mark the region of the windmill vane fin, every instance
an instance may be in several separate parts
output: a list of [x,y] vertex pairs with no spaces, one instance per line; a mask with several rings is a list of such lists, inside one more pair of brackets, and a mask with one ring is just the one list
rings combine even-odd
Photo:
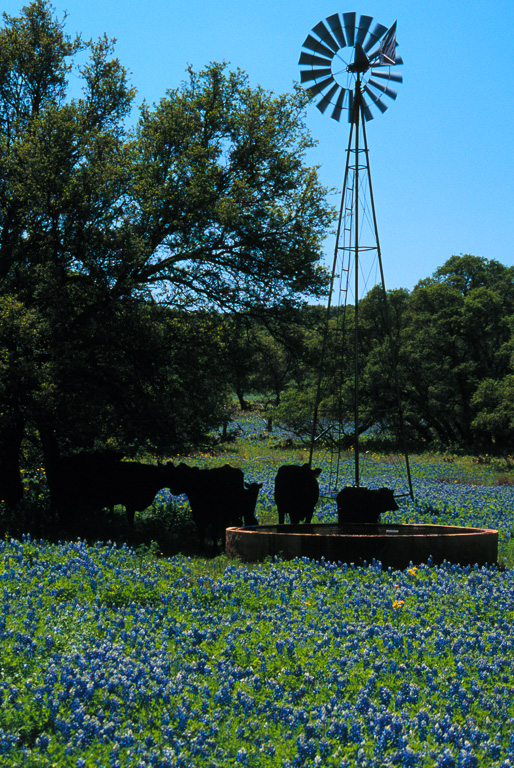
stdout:
[[364,89],[378,109],[383,113],[387,110],[387,106],[379,97],[379,96],[372,91],[367,84]]
[[316,95],[321,92],[326,88],[333,82],[334,82],[334,78],[331,76],[309,88],[309,92],[311,97]]
[[332,49],[333,53],[335,53],[339,50],[340,46],[333,38],[322,22],[319,22],[312,30],[320,37],[322,41]]
[[321,69],[317,70],[305,70],[301,72],[301,83],[307,82],[309,81],[318,79],[318,78],[331,75],[331,69]]
[[389,80],[394,82],[403,83],[403,77],[401,74],[391,73],[385,73],[372,70],[370,74],[374,77]]
[[327,20],[334,36],[341,47],[346,47],[346,41],[340,19],[339,14],[334,14],[326,19]]
[[299,65],[304,65],[313,66],[318,64],[322,66],[329,67],[331,66],[331,60],[306,52],[302,52],[299,61]]
[[316,106],[323,114],[331,101],[332,96],[338,91],[339,87],[337,84],[334,84],[318,103]]
[[340,120],[344,102],[345,96],[345,89],[341,87],[341,90],[337,99],[336,103],[332,112],[331,117],[337,121]]
[[373,21],[372,17],[363,15],[361,15],[358,26],[357,30],[356,43],[360,43],[362,45],[366,36],[372,21]]
[[354,38],[356,12],[351,12],[349,13],[344,13],[343,16],[346,34],[346,38],[349,46],[353,46],[355,41]]
[[317,53],[322,53],[332,60],[334,53],[332,50],[310,35],[309,35],[303,43],[303,47],[307,48],[316,52]]
[[373,31],[369,33],[369,39],[367,43],[363,46],[366,53],[367,53],[369,49],[379,41],[383,34],[387,31],[387,27],[381,24],[377,23],[373,29]]
[[367,84],[377,89],[391,98],[396,99],[397,93],[395,90],[390,88],[386,85],[381,83],[378,83],[370,79]]

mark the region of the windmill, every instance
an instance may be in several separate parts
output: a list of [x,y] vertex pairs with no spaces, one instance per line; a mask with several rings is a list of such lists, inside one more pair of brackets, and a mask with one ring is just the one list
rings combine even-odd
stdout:
[[299,63],[301,67],[301,83],[306,87],[313,98],[320,96],[316,105],[323,114],[331,105],[331,117],[339,122],[344,111],[348,112],[350,123],[358,125],[360,116],[365,122],[373,119],[372,104],[381,112],[385,112],[388,104],[382,97],[396,99],[397,93],[388,83],[402,83],[402,75],[390,70],[404,63],[396,51],[396,22],[389,28],[377,23],[370,31],[373,18],[362,15],[356,24],[356,14],[352,12],[340,14],[335,14],[318,23],[304,41]]
[[[374,251],[377,257],[384,300],[387,300],[371,180],[366,125],[377,114],[384,113],[397,95],[394,85],[404,81],[397,69],[403,62],[397,51],[396,22],[389,27],[373,22],[372,17],[352,12],[332,15],[315,25],[303,43],[299,63],[301,70],[301,82],[320,111],[338,122],[346,112],[350,126],[343,186],[332,269],[328,307],[330,313],[336,277],[353,272],[353,286],[355,301],[355,327],[354,462],[354,488],[360,489],[359,410],[359,346],[358,319],[360,263],[365,252]],[[321,378],[320,374],[314,412],[309,465],[311,463],[318,430]],[[361,212],[363,208],[370,224],[370,240],[363,242],[361,234]],[[410,496],[413,496],[408,456],[405,451],[405,462]],[[403,432],[403,416],[398,386],[396,386],[401,428]],[[394,347],[390,335],[391,349],[395,378]]]

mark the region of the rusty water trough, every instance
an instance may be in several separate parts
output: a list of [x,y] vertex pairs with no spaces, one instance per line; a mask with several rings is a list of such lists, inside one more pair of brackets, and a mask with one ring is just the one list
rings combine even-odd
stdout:
[[497,563],[498,541],[498,530],[426,524],[380,524],[355,524],[267,525],[228,528],[226,532],[226,552],[229,557],[238,557],[245,562],[263,561],[268,556],[289,559],[306,557],[310,559],[359,564],[375,560],[380,561],[384,567],[400,569],[430,561],[435,564],[441,564],[444,560],[462,565],[484,565]]

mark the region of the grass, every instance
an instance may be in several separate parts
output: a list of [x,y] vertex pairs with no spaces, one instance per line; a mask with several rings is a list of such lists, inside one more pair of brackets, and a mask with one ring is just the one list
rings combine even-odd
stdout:
[[[514,496],[508,464],[432,454],[411,458],[416,502],[403,501],[399,511],[386,516],[388,522],[432,522],[496,527],[500,533],[500,567],[422,566],[401,571],[348,564],[273,561],[247,566],[220,555],[208,558],[196,556],[194,530],[185,501],[162,494],[153,507],[138,516],[135,539],[128,545],[122,514],[110,519],[103,542],[85,538],[59,542],[7,534],[0,543],[0,764],[10,766],[142,768],[239,766],[330,767],[508,768],[514,764]],[[180,458],[206,467],[228,462],[243,468],[248,481],[264,482],[256,512],[261,522],[276,522],[272,481],[280,463],[306,461],[304,448],[274,448],[285,436],[266,437],[248,421],[246,434],[225,451]],[[363,471],[370,486],[403,484],[396,459],[370,452],[363,456]],[[322,523],[334,519],[333,458],[319,455],[323,496],[315,514]],[[352,455],[346,455],[340,467],[341,485],[351,477]]]
[[514,758],[512,681],[514,608],[514,571],[492,568],[422,567],[396,571],[308,562],[271,562],[247,567],[222,557],[210,560],[179,557],[164,559],[107,544],[88,546],[82,541],[51,545],[26,538],[2,543],[0,572],[3,594],[1,617],[0,751],[5,766],[314,766],[505,766]]

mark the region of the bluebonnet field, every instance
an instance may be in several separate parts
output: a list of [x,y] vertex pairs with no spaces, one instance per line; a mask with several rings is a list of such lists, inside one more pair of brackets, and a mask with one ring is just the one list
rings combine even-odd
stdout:
[[[384,570],[377,562],[361,569],[349,564],[275,561],[249,567],[220,558],[211,561],[181,557],[153,559],[110,543],[67,542],[55,545],[32,540],[28,535],[19,540],[5,538],[0,547],[0,763],[7,766],[129,766],[176,767],[209,766],[350,766],[455,768],[514,767],[514,571],[510,569],[425,565],[400,571]],[[499,528],[502,553],[508,553],[513,524],[514,488],[492,484],[488,469],[435,458],[412,461],[417,503],[406,503],[389,520],[468,524]],[[270,454],[258,433],[247,433],[248,457],[195,457],[204,467],[228,459],[243,466],[249,479],[264,482],[258,515],[272,519],[272,481],[280,456]],[[366,459],[371,486],[390,481],[391,461],[370,453]],[[331,459],[324,458],[325,494],[317,517],[324,522],[336,516],[329,485]]]

